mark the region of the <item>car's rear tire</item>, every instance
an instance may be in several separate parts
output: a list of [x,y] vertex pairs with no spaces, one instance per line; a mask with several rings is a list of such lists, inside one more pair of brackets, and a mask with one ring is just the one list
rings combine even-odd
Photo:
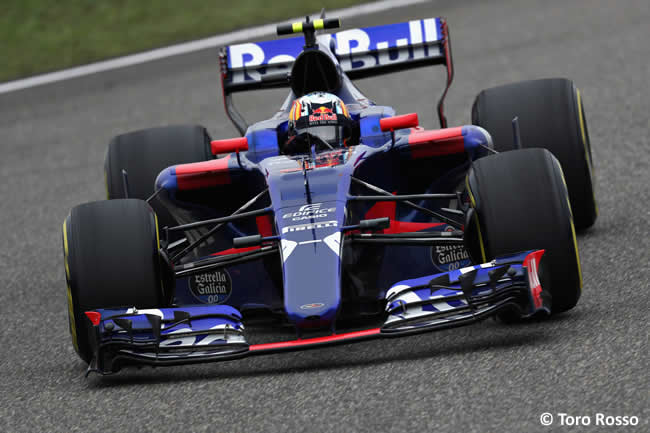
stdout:
[[477,96],[472,109],[472,122],[486,129],[493,137],[495,149],[500,152],[515,149],[512,119],[518,116],[522,148],[546,148],[559,160],[566,178],[575,224],[578,229],[586,229],[594,224],[598,214],[598,210],[594,192],[593,163],[588,131],[580,92],[570,80],[558,78],[527,81],[500,86],[484,90]]
[[89,338],[90,323],[84,312],[95,308],[132,307],[144,308],[164,306],[168,298],[163,285],[164,273],[158,252],[159,241],[156,215],[146,202],[135,199],[90,202],[74,207],[63,223],[63,242],[70,330],[75,350],[84,361],[89,362],[92,356]]
[[552,313],[558,313],[570,309],[576,305],[581,294],[582,280],[580,262],[568,195],[559,161],[548,151],[543,149],[524,149],[487,156],[475,162],[467,175],[467,189],[475,215],[468,223],[466,233],[468,250],[475,261],[486,262],[498,256],[527,250],[545,249],[544,260],[548,275],[545,288],[552,294]]
[[[164,169],[172,165],[204,161],[213,158],[210,148],[210,135],[203,126],[195,125],[175,125],[145,129],[131,132],[116,136],[110,142],[108,147],[104,165],[107,199],[127,198],[125,191],[122,170],[126,170],[128,187],[128,198],[147,199],[154,193],[155,181],[159,173]],[[156,211],[160,219],[161,226],[174,225],[174,221],[165,209],[154,199],[150,204]]]

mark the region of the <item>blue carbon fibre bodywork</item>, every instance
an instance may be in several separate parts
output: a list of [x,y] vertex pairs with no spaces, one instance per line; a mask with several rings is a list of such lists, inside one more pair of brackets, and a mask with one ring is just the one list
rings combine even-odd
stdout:
[[470,155],[474,159],[481,157],[486,155],[488,151],[486,147],[492,148],[493,146],[492,139],[489,133],[484,129],[478,126],[472,125],[466,125],[462,127],[465,149]]
[[[321,327],[333,324],[340,306],[341,294],[341,229],[345,222],[345,210],[352,173],[357,156],[370,150],[362,145],[349,150],[338,150],[329,153],[336,159],[330,165],[308,170],[282,169],[273,168],[283,161],[272,158],[261,162],[260,166],[267,174],[267,181],[272,204],[275,210],[275,223],[280,236],[284,292],[284,307],[289,319],[300,327]],[[321,155],[322,160],[332,159]]]
[[[247,132],[246,137],[248,140],[249,146],[249,150],[247,153],[250,160],[259,161],[269,157],[277,156],[279,152],[278,143],[278,132],[276,128],[266,128],[264,129],[255,129]],[[282,126],[286,126],[286,121]]]
[[[499,257],[491,262],[433,275],[397,282],[386,294],[386,311],[388,315],[384,328],[404,330],[422,327],[430,327],[470,319],[494,309],[501,303],[508,302],[508,296],[515,301],[522,317],[528,317],[538,313],[550,314],[551,310],[550,294],[543,291],[539,283],[538,269],[542,252],[532,250],[508,256]],[[467,290],[463,290],[460,278],[471,274],[472,283]],[[448,277],[449,284],[444,287],[434,284],[441,277]],[[497,281],[491,281],[490,272],[503,271]]]
[[[117,309],[95,309],[101,316],[98,328],[101,335],[107,335],[101,341],[125,342],[132,341],[138,343],[151,342],[153,338],[152,325],[147,316],[158,316],[161,321],[161,347],[172,347],[222,345],[230,342],[219,335],[215,335],[212,331],[228,329],[235,331],[243,331],[242,314],[234,308],[226,305],[197,305],[178,308],[144,309],[127,308]],[[181,311],[188,314],[189,320],[177,322],[174,313]],[[120,326],[120,319],[129,320],[132,327],[131,334],[124,328]],[[189,332],[192,336],[186,336]]]
[[176,191],[178,188],[178,184],[176,174],[175,165],[167,168],[160,172],[156,179],[155,184],[156,190],[161,189],[172,191]]
[[[447,272],[449,276],[450,281],[458,283],[460,276],[474,269],[478,271],[477,278],[477,283],[485,282],[487,275],[487,270],[493,267],[497,267],[506,264],[516,264],[521,265],[526,257],[533,251],[526,251],[520,253],[499,257],[491,262],[467,267]],[[387,294],[388,298],[393,293],[401,288],[409,288],[422,286],[428,284],[428,282],[445,273],[435,273],[437,274],[428,275],[412,279],[400,281],[395,283]],[[522,276],[519,271],[516,276]]]
[[107,374],[118,370],[123,362],[150,363],[158,365],[168,365],[180,361],[189,362],[214,357],[225,357],[248,350],[249,346],[244,337],[241,313],[231,307],[223,305],[211,305],[207,306],[187,306],[180,308],[142,309],[129,308],[115,309],[98,309],[88,314],[94,317],[91,331],[94,335],[94,356],[86,374],[93,372]]

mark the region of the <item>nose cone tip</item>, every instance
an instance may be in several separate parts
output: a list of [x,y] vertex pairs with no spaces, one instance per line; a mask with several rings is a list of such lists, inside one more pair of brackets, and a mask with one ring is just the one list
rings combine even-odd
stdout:
[[315,303],[313,304],[306,304],[301,306],[293,311],[289,311],[289,318],[299,329],[306,329],[325,328],[330,327],[336,318],[336,308],[322,304]]

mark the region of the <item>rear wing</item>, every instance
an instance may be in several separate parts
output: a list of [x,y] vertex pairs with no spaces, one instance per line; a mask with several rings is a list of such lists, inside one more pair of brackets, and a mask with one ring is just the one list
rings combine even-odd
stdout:
[[[447,85],[438,104],[438,114],[442,127],[446,127],[446,120],[443,113],[443,100],[453,79],[453,69],[447,24],[443,18],[438,17],[393,24],[346,30],[331,34],[325,34],[318,37],[320,43],[328,46],[337,59],[343,71],[352,79],[375,76],[402,70],[431,65],[445,65],[447,69]],[[220,65],[225,107],[228,115],[243,136],[247,127],[246,122],[233,106],[231,94],[235,92],[268,88],[289,87],[289,74],[294,61],[303,49],[305,40],[300,36],[290,38],[240,44],[224,47],[220,53]]]

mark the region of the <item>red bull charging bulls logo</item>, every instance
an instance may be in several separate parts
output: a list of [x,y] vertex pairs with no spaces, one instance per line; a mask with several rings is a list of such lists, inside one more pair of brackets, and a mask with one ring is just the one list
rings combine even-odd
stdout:
[[324,121],[337,121],[337,114],[333,113],[332,109],[322,106],[312,111],[314,112],[309,117],[309,122]]

